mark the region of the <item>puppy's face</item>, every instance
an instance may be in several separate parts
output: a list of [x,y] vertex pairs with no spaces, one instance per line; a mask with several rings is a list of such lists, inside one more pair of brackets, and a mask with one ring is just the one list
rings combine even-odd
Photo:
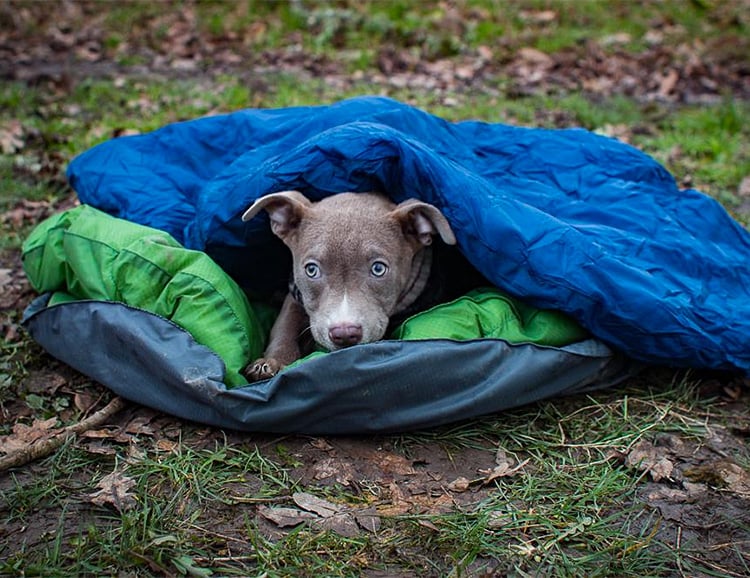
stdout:
[[305,309],[310,319],[310,329],[316,342],[330,350],[379,340],[384,336],[390,317],[414,282],[422,263],[422,250],[431,243],[433,234],[438,233],[449,243],[456,242],[448,223],[435,207],[414,200],[396,205],[381,195],[345,193],[332,196],[313,204],[299,193],[291,191],[263,197],[250,208],[243,218],[250,218],[262,207],[270,213],[272,229],[293,252],[293,278]]

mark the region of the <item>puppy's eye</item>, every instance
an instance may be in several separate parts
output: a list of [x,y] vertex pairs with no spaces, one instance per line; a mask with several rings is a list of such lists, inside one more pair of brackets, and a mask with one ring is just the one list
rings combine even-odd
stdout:
[[311,262],[304,265],[304,270],[306,275],[310,278],[316,278],[320,277],[320,266],[316,263]]
[[377,277],[381,277],[385,275],[388,270],[388,266],[384,263],[380,261],[375,261],[371,267],[371,272],[373,276]]

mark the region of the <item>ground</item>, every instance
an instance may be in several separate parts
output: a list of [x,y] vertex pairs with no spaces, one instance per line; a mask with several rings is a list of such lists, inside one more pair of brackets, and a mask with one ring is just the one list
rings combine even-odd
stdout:
[[0,472],[0,575],[512,576],[750,576],[750,386],[744,377],[654,367],[614,388],[546,402],[464,423],[400,435],[320,438],[225,431],[179,420],[130,402],[72,437],[65,432],[110,405],[112,393],[44,353],[21,328],[21,314],[35,294],[22,271],[20,241],[37,222],[77,202],[63,175],[71,156],[104,139],[152,129],[173,121],[245,107],[316,103],[369,91],[410,101],[451,119],[471,118],[552,127],[580,125],[641,146],[667,165],[683,186],[695,186],[717,197],[742,224],[750,213],[750,111],[750,44],[747,2],[627,3],[508,2],[503,11],[491,2],[438,4],[420,9],[397,3],[179,3],[114,6],[79,2],[7,2],[0,6],[0,75],[3,79],[0,142],[4,157],[1,176],[0,315],[0,459],[53,439],[62,443],[44,455]]

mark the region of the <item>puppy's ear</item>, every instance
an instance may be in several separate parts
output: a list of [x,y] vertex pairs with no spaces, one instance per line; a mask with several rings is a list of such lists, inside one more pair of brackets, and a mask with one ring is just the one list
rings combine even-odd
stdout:
[[298,191],[285,191],[266,195],[256,200],[245,212],[242,217],[242,221],[248,221],[264,209],[268,212],[273,233],[282,239],[286,237],[297,227],[303,216],[305,211],[312,203]]
[[429,246],[432,242],[432,235],[439,234],[441,238],[446,244],[455,245],[456,239],[448,221],[436,206],[413,199],[409,199],[396,206],[391,215],[401,222],[402,226],[407,234],[414,235],[421,244]]

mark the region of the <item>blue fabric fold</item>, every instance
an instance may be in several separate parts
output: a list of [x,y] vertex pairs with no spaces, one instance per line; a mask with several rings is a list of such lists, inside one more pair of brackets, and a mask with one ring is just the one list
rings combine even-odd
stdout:
[[67,174],[81,200],[113,215],[167,231],[189,248],[204,250],[252,293],[284,287],[288,264],[284,249],[271,234],[264,214],[245,224],[240,215],[258,196],[296,188],[314,200],[343,191],[382,191],[398,202],[412,196],[440,207],[452,225],[464,256],[498,287],[539,307],[561,310],[573,316],[595,336],[638,360],[669,366],[735,370],[750,374],[750,235],[713,199],[695,190],[680,190],[671,175],[655,160],[627,144],[580,129],[549,130],[470,121],[453,123],[387,98],[360,97],[325,106],[243,111],[173,124],[147,134],[110,140],[73,159]]

